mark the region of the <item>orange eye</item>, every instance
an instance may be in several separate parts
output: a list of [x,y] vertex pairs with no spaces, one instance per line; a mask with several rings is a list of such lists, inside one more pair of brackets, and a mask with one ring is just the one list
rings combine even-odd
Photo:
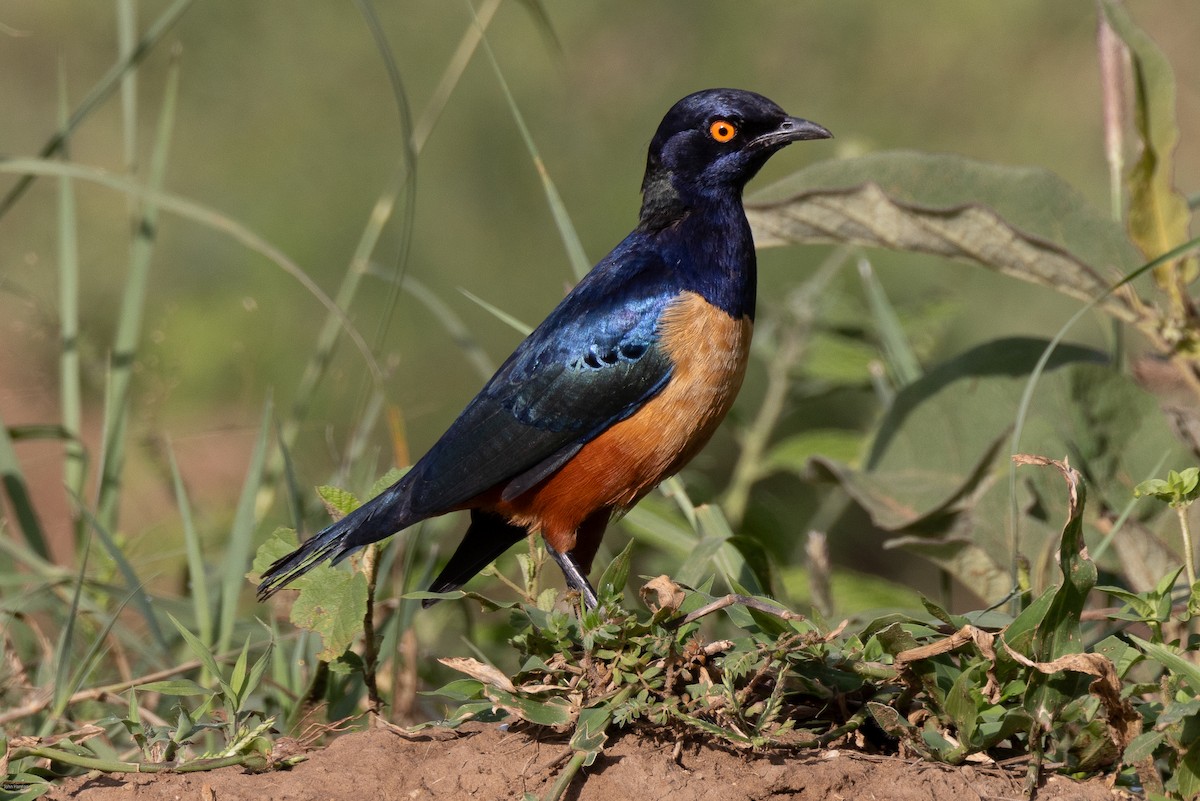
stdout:
[[709,126],[709,135],[716,141],[720,143],[726,143],[733,139],[737,133],[737,129],[734,124],[726,120],[716,120]]

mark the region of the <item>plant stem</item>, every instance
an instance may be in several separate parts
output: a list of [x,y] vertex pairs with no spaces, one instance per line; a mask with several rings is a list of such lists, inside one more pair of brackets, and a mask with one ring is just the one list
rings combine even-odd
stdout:
[[363,673],[368,696],[369,709],[377,715],[384,705],[379,695],[376,677],[376,670],[378,663],[378,646],[374,618],[374,603],[378,571],[378,563],[379,547],[378,543],[373,543],[364,550],[362,568],[367,580],[367,601],[363,624],[364,634]]
[[1191,535],[1187,504],[1179,504],[1176,509],[1179,520],[1183,544],[1185,566],[1189,590],[1195,586],[1197,580],[1196,573],[1194,548]]
[[549,793],[545,796],[544,801],[559,801],[564,795],[576,775],[582,767],[586,757],[586,753],[582,751],[576,751],[559,776]]

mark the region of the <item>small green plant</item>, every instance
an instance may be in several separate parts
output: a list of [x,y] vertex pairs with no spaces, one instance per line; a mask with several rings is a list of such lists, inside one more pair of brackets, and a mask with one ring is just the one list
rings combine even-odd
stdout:
[[[211,688],[189,679],[175,678],[143,682],[126,690],[128,702],[125,715],[103,717],[76,730],[46,737],[18,737],[6,742],[5,762],[19,764],[24,760],[49,760],[51,771],[29,769],[10,777],[10,781],[31,788],[28,792],[40,794],[48,788],[40,782],[64,769],[97,770],[116,773],[193,772],[237,765],[254,771],[285,766],[304,759],[302,754],[276,758],[271,733],[276,718],[264,715],[250,703],[260,695],[263,676],[272,656],[269,648],[250,664],[251,642],[248,637],[231,668],[224,670],[201,640],[172,617],[172,622],[207,674],[216,678]],[[146,696],[180,699],[170,708],[171,720],[163,719],[140,702]],[[117,757],[114,747],[121,734],[135,745],[139,758]],[[186,704],[183,699],[198,699],[195,705]]]
[[[1133,638],[1143,651],[1112,635],[1086,648],[1080,617],[1097,574],[1082,541],[1083,487],[1078,474],[1064,464],[1039,457],[1020,457],[1023,463],[1056,467],[1068,481],[1071,501],[1060,547],[1061,578],[1012,619],[994,611],[956,616],[927,600],[925,616],[892,613],[847,630],[846,622],[832,630],[763,598],[736,593],[714,598],[708,585],[692,590],[662,576],[641,587],[644,612],[628,611],[619,592],[629,573],[629,549],[612,561],[600,580],[601,605],[594,611],[566,606],[552,591],[516,604],[482,600],[486,608],[508,610],[516,633],[511,640],[521,665],[512,675],[472,658],[446,659],[443,663],[466,675],[438,691],[456,704],[444,719],[428,724],[455,727],[469,720],[515,719],[530,727],[550,729],[567,738],[572,754],[545,800],[560,799],[577,773],[600,755],[613,732],[626,729],[652,730],[679,741],[694,736],[715,737],[742,749],[789,751],[844,743],[914,754],[936,761],[959,763],[978,753],[997,759],[1031,753],[1029,788],[1032,793],[1047,759],[1076,774],[1115,769],[1149,790],[1188,796],[1200,776],[1189,764],[1185,742],[1199,710],[1183,699],[1196,671],[1177,651]],[[1150,692],[1130,671],[1147,657],[1168,669],[1162,689]],[[699,621],[720,611],[735,633],[707,640]],[[1164,785],[1155,761],[1170,777]]]
[[1191,467],[1179,472],[1170,470],[1166,479],[1150,479],[1142,482],[1135,487],[1134,492],[1135,497],[1151,496],[1167,504],[1176,511],[1179,523],[1186,574],[1192,598],[1195,599],[1197,578],[1195,564],[1195,554],[1188,513],[1191,505],[1200,494],[1200,468]]

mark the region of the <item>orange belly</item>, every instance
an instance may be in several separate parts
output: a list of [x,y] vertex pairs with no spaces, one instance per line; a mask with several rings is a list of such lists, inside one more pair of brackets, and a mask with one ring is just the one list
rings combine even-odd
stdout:
[[596,512],[628,509],[661,481],[677,472],[703,447],[731,407],[744,377],[752,331],[750,318],[735,319],[690,291],[665,308],[659,326],[660,342],[675,366],[669,385],[630,417],[613,425],[582,448],[579,453],[551,477],[517,498],[497,504],[495,510],[515,523],[542,532],[549,543],[560,552],[574,551],[579,525]]

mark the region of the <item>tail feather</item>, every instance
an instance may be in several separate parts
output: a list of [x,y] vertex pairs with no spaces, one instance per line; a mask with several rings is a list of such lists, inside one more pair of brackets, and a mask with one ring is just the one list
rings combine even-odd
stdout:
[[336,564],[358,549],[383,539],[419,521],[420,517],[413,518],[407,510],[407,488],[402,480],[340,520],[333,523],[299,546],[296,550],[274,562],[263,575],[256,594],[261,602],[326,560]]
[[[526,528],[509,523],[500,516],[474,508],[471,512],[471,522],[461,542],[443,569],[429,587],[429,592],[445,592],[458,589],[512,546],[527,536],[528,532]],[[433,599],[427,599],[421,603],[427,608],[437,602]]]

